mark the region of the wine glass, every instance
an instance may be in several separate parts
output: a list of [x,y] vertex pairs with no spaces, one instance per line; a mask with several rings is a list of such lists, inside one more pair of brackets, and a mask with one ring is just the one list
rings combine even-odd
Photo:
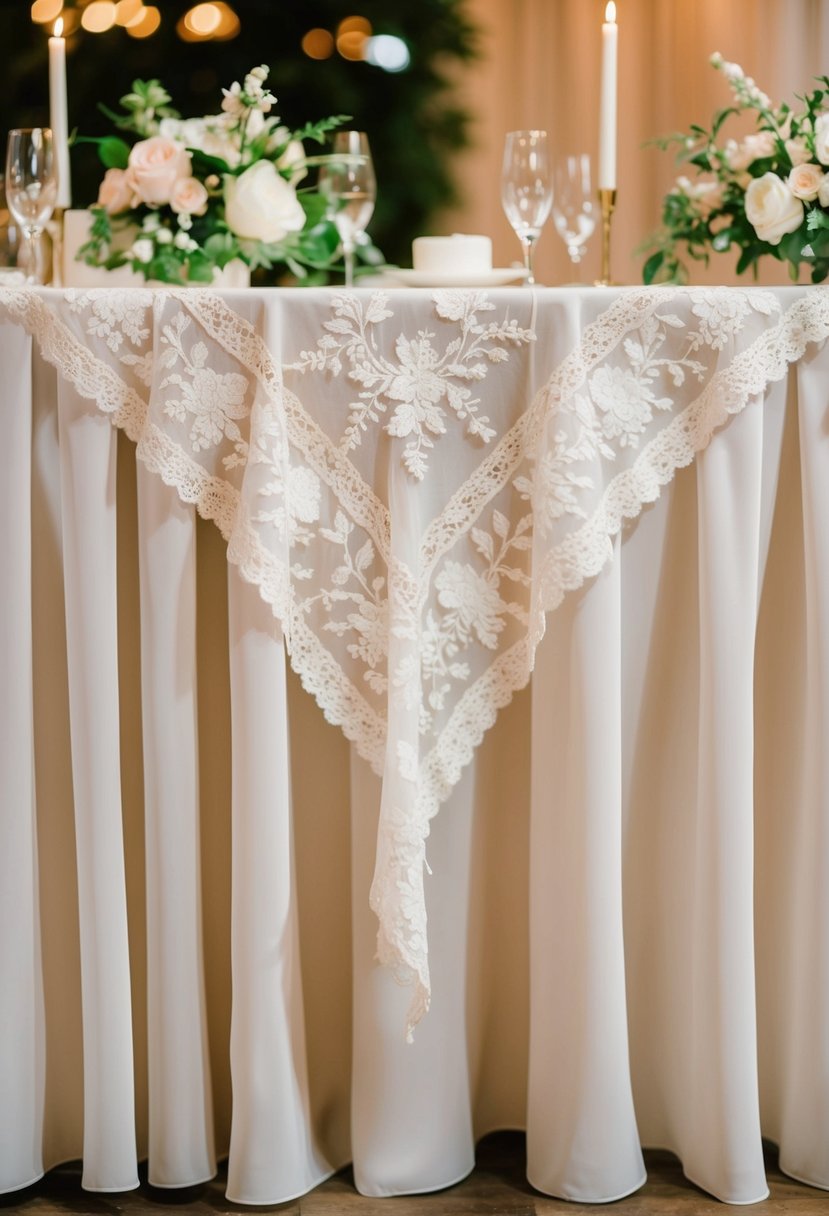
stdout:
[[319,188],[329,201],[329,212],[340,236],[345,266],[345,287],[353,287],[354,267],[354,256],[358,238],[366,228],[373,213],[376,195],[376,182],[368,140],[365,132],[346,130],[335,133],[330,160],[321,166],[318,183]]
[[501,197],[504,211],[522,246],[528,283],[535,283],[532,268],[533,248],[550,213],[553,194],[547,132],[535,130],[509,132],[506,137],[501,182]]
[[6,198],[9,211],[21,228],[26,238],[26,283],[39,284],[45,281],[45,268],[43,262],[41,236],[54,209],[57,192],[57,178],[52,133],[48,128],[12,129],[8,137],[5,183]]
[[596,219],[591,184],[590,156],[585,153],[564,155],[556,163],[554,173],[554,192],[553,215],[555,228],[564,241],[573,266],[577,269],[585,253],[585,246],[595,229]]

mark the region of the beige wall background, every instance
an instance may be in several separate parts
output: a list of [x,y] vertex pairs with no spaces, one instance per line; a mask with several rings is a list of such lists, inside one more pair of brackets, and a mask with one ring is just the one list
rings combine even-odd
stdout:
[[[829,0],[617,0],[619,39],[618,203],[613,223],[612,272],[616,282],[639,283],[644,257],[633,252],[658,224],[661,200],[678,172],[672,155],[644,144],[655,137],[688,128],[693,121],[707,126],[715,109],[727,104],[730,95],[724,78],[707,64],[712,51],[738,62],[774,100],[789,99],[808,90],[815,75],[829,72]],[[537,127],[550,131],[554,152],[587,151],[597,158],[601,28],[606,0],[468,0],[468,14],[482,30],[481,58],[458,79],[458,90],[474,117],[472,150],[457,159],[457,179],[464,195],[462,206],[443,216],[435,231],[484,232],[492,237],[495,266],[509,265],[520,257],[519,245],[501,210],[499,184],[504,134],[513,129]],[[550,284],[572,281],[573,276],[563,244],[550,220],[539,242],[536,263],[539,282]],[[694,268],[694,282],[735,282],[734,259],[718,254],[708,269]],[[581,268],[582,281],[592,281],[599,272],[599,233],[595,233]],[[787,282],[786,268],[774,263],[760,275],[763,282]]]

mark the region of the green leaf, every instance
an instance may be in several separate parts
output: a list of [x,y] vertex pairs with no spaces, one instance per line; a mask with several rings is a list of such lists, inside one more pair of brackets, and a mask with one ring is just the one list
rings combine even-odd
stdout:
[[312,228],[324,220],[328,207],[328,202],[324,196],[318,193],[306,192],[297,192],[297,198],[306,214],[306,227]]
[[735,107],[727,107],[715,113],[712,130],[712,138],[716,138],[725,121],[732,115],[738,113]]
[[738,260],[736,268],[736,274],[743,274],[752,264],[758,256],[754,247],[750,245],[744,247]]
[[130,147],[125,141],[115,136],[109,136],[100,140],[98,146],[99,157],[103,164],[108,168],[126,169],[129,161]]
[[647,286],[654,282],[655,277],[662,267],[665,259],[665,250],[659,250],[648,258],[643,267],[643,281]]
[[204,243],[204,250],[215,264],[221,268],[239,254],[239,247],[233,236],[228,232],[216,232],[207,238]]
[[200,172],[206,176],[211,173],[221,176],[239,173],[245,170],[242,165],[234,170],[223,158],[207,154],[198,149],[188,147],[187,151],[191,154],[193,167],[196,172]]
[[784,236],[777,247],[782,258],[796,264],[801,261],[803,246],[808,243],[808,238],[801,227],[794,232]]
[[73,139],[73,144],[81,144],[85,143],[97,145],[99,158],[107,168],[127,168],[130,147],[125,141],[115,136],[97,137],[91,137],[75,135]]
[[307,139],[313,140],[319,143],[324,143],[326,134],[340,126],[352,120],[352,115],[337,115],[319,121],[315,123],[309,123],[294,132],[292,138],[301,141]]
[[212,259],[201,251],[196,250],[189,255],[187,263],[187,275],[188,281],[209,283],[213,281],[215,265]]

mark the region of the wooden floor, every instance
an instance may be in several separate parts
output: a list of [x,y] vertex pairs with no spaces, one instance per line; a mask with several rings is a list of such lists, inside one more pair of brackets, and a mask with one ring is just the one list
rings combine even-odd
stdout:
[[[355,1191],[350,1170],[343,1171],[298,1201],[267,1208],[231,1204],[224,1197],[224,1172],[212,1183],[185,1191],[161,1191],[143,1184],[138,1191],[120,1194],[89,1194],[81,1191],[79,1166],[71,1165],[51,1171],[42,1181],[27,1190],[0,1197],[0,1215],[11,1212],[37,1216],[71,1213],[83,1216],[158,1216],[163,1212],[174,1212],[181,1216],[220,1216],[224,1213],[272,1211],[290,1216],[547,1216],[586,1213],[596,1216],[608,1205],[617,1216],[725,1216],[730,1210],[685,1181],[678,1162],[671,1154],[655,1151],[644,1153],[649,1177],[647,1184],[632,1197],[601,1207],[563,1202],[540,1195],[528,1185],[524,1176],[525,1142],[520,1133],[496,1133],[479,1142],[476,1170],[461,1184],[437,1193],[388,1199],[367,1199]],[[769,1148],[766,1164],[771,1198],[746,1209],[754,1216],[826,1216],[829,1206],[826,1193],[799,1184],[779,1174],[774,1148]]]

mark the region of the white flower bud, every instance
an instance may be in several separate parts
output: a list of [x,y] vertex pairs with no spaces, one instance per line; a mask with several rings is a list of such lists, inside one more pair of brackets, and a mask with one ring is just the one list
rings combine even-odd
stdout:
[[154,245],[151,239],[141,238],[134,243],[129,251],[130,256],[141,263],[146,264],[152,260],[154,253]]

